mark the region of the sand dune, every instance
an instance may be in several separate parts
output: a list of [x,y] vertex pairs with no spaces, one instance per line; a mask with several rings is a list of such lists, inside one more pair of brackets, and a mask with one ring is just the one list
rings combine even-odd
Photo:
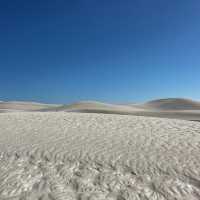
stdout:
[[8,102],[0,101],[0,111],[4,112],[7,111],[11,112],[12,111],[32,111],[36,110],[45,109],[58,106],[59,105],[50,104],[46,104],[34,102],[17,101],[10,101]]
[[200,102],[194,101],[189,99],[173,98],[169,98],[167,99],[161,99],[150,101],[142,105],[140,105],[141,107],[149,109],[164,110],[200,110]]
[[97,114],[87,113],[45,112],[17,112],[13,113],[0,113],[0,199],[12,199],[19,200],[23,199],[34,200],[78,200],[82,199],[101,200],[170,200],[198,200],[200,196],[200,123],[180,120],[130,116]]
[[142,104],[132,104],[126,105],[112,104],[108,104],[99,102],[91,101],[80,102],[73,104],[67,105],[63,105],[55,108],[53,107],[49,109],[43,109],[43,111],[55,111],[76,112],[93,113],[116,114],[124,115],[147,116],[167,118],[170,118],[190,120],[199,121],[200,119],[200,110],[198,106],[200,106],[200,103],[191,100],[181,99],[174,99],[170,98],[172,99],[164,99],[156,100]]
[[130,107],[129,105],[125,105],[111,104],[94,101],[82,101],[80,102],[67,105],[63,105],[55,108],[46,109],[42,109],[48,111],[58,111],[77,112],[83,112],[102,113],[107,113],[114,114],[114,113],[118,114],[122,113],[123,114],[128,113],[132,111],[138,111],[145,110],[140,108],[134,107]]
[[50,112],[54,111],[59,112],[61,111],[68,112],[95,113],[113,114],[128,115],[143,116],[147,116],[167,118],[184,119],[189,120],[200,121],[200,103],[186,99],[170,98],[168,99],[161,99],[152,101],[142,104],[132,104],[126,105],[112,104],[104,103],[93,101],[85,101],[67,105],[42,104],[38,103],[30,102],[0,102],[0,112],[6,112],[27,111],[37,111]]

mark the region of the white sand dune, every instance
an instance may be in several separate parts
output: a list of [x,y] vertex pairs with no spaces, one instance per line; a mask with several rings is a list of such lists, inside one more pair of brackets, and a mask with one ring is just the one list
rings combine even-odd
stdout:
[[1,111],[3,112],[10,111],[8,112],[15,111],[32,111],[36,110],[45,109],[53,107],[57,107],[58,105],[51,104],[47,104],[34,102],[16,101],[10,101],[8,102],[0,101],[0,113]]
[[91,101],[80,102],[69,105],[65,105],[59,106],[55,108],[54,107],[45,109],[42,110],[45,111],[55,111],[76,112],[93,113],[116,114],[124,115],[147,116],[156,117],[169,118],[182,119],[189,120],[200,121],[200,103],[191,100],[174,98],[175,99],[172,98],[168,99],[163,99],[151,101],[144,104],[132,104],[126,105],[112,104],[108,104],[99,102]]
[[112,115],[88,113],[42,112],[17,112],[13,113],[0,113],[0,199],[4,200],[11,199],[20,200],[24,199],[33,200],[81,200],[83,199],[100,200],[196,200],[200,199],[200,123],[181,120],[131,116],[123,115]]
[[108,113],[112,114],[117,113],[115,114],[125,113],[129,113],[132,111],[141,111],[146,109],[143,109],[136,107],[138,106],[133,107],[133,106],[126,105],[112,104],[105,103],[94,101],[83,101],[79,102],[67,105],[62,105],[58,107],[54,108],[46,109],[48,111],[58,111],[77,112],[84,112],[103,113]]
[[174,98],[167,99],[161,99],[152,101],[142,104],[134,104],[124,105],[103,103],[94,101],[85,101],[67,105],[42,104],[38,103],[30,102],[0,102],[0,113],[3,112],[29,111],[37,111],[50,112],[54,111],[58,112],[62,111],[67,112],[93,113],[115,114],[126,115],[145,116],[156,117],[169,118],[182,119],[187,120],[200,121],[200,103],[190,100],[186,99]]

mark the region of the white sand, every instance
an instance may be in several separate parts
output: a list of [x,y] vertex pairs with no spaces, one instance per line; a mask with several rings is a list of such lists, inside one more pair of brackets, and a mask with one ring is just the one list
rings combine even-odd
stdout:
[[57,111],[74,112],[93,113],[116,114],[124,115],[145,116],[164,118],[185,119],[185,120],[200,121],[200,103],[190,100],[184,99],[171,98],[167,99],[161,99],[152,101],[142,104],[130,104],[126,105],[112,104],[100,103],[102,102],[88,101],[80,102],[68,105],[65,105],[43,109],[45,111]]
[[59,112],[68,112],[91,113],[95,113],[114,114],[127,115],[142,116],[146,116],[166,118],[182,119],[196,121],[200,121],[200,103],[192,100],[176,98],[169,98],[167,99],[161,99],[150,101],[146,103],[142,104],[130,104],[124,105],[103,103],[94,101],[85,101],[67,105],[48,104],[44,104],[32,102],[18,102],[14,101],[10,102],[0,102],[0,113],[22,111],[30,112],[28,111]]
[[7,112],[5,111],[9,112],[22,111],[33,111],[37,110],[50,108],[54,107],[55,108],[61,105],[53,104],[48,104],[33,102],[17,101],[10,101],[8,102],[0,101],[0,112]]
[[200,123],[179,120],[119,115],[93,114],[56,112],[17,112],[13,113],[0,113],[0,120],[0,200],[12,199],[19,200],[25,199],[32,200],[87,200],[142,200],[146,199],[155,200],[196,200],[200,199]]

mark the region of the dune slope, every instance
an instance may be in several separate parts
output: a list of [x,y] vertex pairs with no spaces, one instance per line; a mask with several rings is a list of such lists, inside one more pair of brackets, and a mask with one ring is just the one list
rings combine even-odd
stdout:
[[194,101],[189,99],[173,98],[169,98],[165,99],[161,99],[150,101],[142,105],[142,107],[149,109],[167,110],[200,110],[200,102]]
[[4,112],[8,111],[12,112],[10,111],[36,111],[41,109],[45,109],[53,107],[56,107],[60,105],[49,104],[46,104],[34,102],[30,102],[16,101],[12,101],[6,102],[0,101],[0,111]]
[[108,200],[131,200],[135,199],[139,200],[148,199],[167,200],[171,199],[178,200],[189,199],[197,200],[200,196],[200,123],[181,120],[163,119],[158,118],[114,115],[77,113],[51,112],[41,113],[37,112],[21,113],[6,113],[0,114],[0,128],[0,199],[9,199],[50,200],[54,199],[62,200],[66,199],[77,200],[81,199]]
[[134,104],[124,105],[103,103],[94,101],[85,101],[71,104],[67,105],[42,104],[31,102],[0,102],[0,113],[22,111],[30,111],[53,112],[70,112],[89,113],[93,113],[116,114],[125,115],[146,116],[168,118],[182,119],[196,121],[200,121],[200,103],[191,100],[183,99],[175,99],[172,98],[168,99],[163,99],[151,101],[144,104]]
[[147,116],[154,117],[169,118],[182,119],[196,121],[200,121],[200,103],[192,101],[193,100],[179,99],[163,99],[159,100],[156,100],[148,102],[144,104],[132,104],[126,105],[112,104],[108,104],[99,102],[91,101],[80,102],[68,105],[63,105],[61,106],[44,109],[40,110],[43,111],[58,111],[88,113],[93,113],[116,114],[124,115]]
[[123,114],[129,113],[133,111],[138,111],[142,110],[141,108],[133,107],[127,106],[129,105],[125,105],[111,104],[94,101],[82,101],[80,102],[79,102],[67,105],[61,105],[61,106],[48,109],[43,109],[43,111],[57,111],[76,112],[82,112],[101,113],[108,113],[112,114],[117,113],[115,114],[125,113]]

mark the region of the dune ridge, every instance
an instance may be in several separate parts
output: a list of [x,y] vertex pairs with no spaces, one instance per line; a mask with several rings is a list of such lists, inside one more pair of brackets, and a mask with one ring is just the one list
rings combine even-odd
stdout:
[[200,103],[192,100],[176,98],[169,98],[167,99],[161,99],[152,101],[142,104],[129,104],[125,105],[119,104],[110,104],[93,101],[88,101],[80,102],[68,105],[63,105],[59,107],[55,108],[45,109],[42,111],[59,111],[72,112],[95,113],[113,114],[128,115],[143,116],[158,117],[167,118],[184,119],[189,120],[200,121]]
[[12,111],[36,111],[41,109],[45,109],[53,107],[56,107],[60,105],[52,104],[48,104],[35,102],[19,101],[7,101],[9,102],[4,101],[0,101],[0,109],[1,111],[5,111],[7,110],[11,112]]
[[94,101],[84,101],[71,104],[61,105],[35,103],[33,102],[0,102],[0,112],[4,112],[29,111],[55,112],[68,112],[91,113],[115,114],[125,115],[146,116],[168,118],[184,119],[189,120],[200,121],[200,104],[199,102],[187,99],[175,98],[169,98],[167,99],[160,99],[151,101],[141,104],[111,104]]
[[168,98],[164,99],[159,99],[150,101],[140,106],[150,109],[167,110],[200,110],[200,102],[195,101],[193,100],[181,98]]

